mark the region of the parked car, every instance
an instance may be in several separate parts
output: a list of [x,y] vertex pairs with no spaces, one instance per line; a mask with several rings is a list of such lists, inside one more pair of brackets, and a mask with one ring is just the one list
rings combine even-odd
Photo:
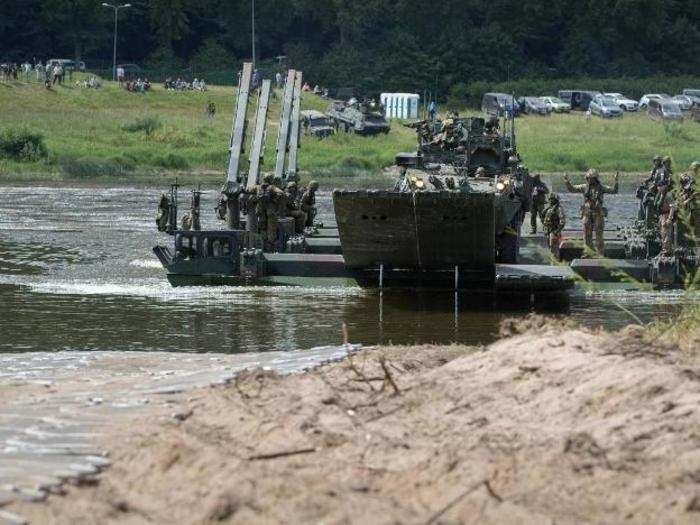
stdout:
[[301,122],[303,131],[305,134],[320,138],[324,138],[335,133],[336,130],[328,116],[318,111],[312,110],[306,110],[301,112]]
[[482,100],[482,111],[489,116],[493,116],[500,117],[505,116],[510,117],[513,112],[514,116],[518,116],[520,109],[518,104],[511,95],[502,93],[484,93]]
[[544,96],[540,98],[549,109],[553,112],[557,113],[570,112],[571,110],[571,105],[565,102],[559,98],[554,96]]
[[626,97],[620,93],[604,93],[605,96],[614,99],[621,109],[625,111],[636,111],[639,106],[638,102],[632,99]]
[[683,89],[682,94],[689,97],[693,102],[693,105],[696,107],[700,106],[700,89]]
[[648,103],[648,114],[650,118],[657,121],[664,120],[683,120],[683,114],[679,106],[676,102],[669,98],[670,99],[650,99]]
[[676,102],[679,106],[682,111],[688,111],[692,108],[693,104],[693,100],[689,96],[680,94],[673,97],[672,96],[672,100]]
[[585,111],[589,109],[589,104],[595,96],[601,93],[598,91],[572,90],[561,90],[557,92],[559,98],[570,105],[572,110],[578,110]]
[[639,108],[646,108],[650,100],[654,100],[671,99],[670,95],[661,93],[663,94],[646,94],[640,99],[639,104]]
[[517,100],[519,106],[522,113],[529,114],[548,115],[551,113],[551,109],[540,99],[541,98],[528,96],[526,97],[522,97]]
[[68,59],[49,59],[46,64],[46,68],[52,68],[59,64],[63,67],[64,71],[72,70],[73,71],[85,71],[85,64],[83,61],[79,61]]
[[601,94],[594,97],[589,106],[590,113],[606,118],[619,117],[623,117],[623,111],[613,97],[606,96]]

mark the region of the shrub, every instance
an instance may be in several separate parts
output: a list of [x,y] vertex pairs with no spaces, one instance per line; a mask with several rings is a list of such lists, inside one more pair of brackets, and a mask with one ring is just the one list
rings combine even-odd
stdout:
[[184,170],[189,168],[189,162],[183,157],[179,155],[171,153],[157,158],[156,157],[155,164],[161,167],[168,169]]
[[48,153],[44,141],[43,135],[41,134],[22,129],[6,129],[0,133],[0,157],[20,161],[35,161],[46,157]]
[[129,132],[144,132],[148,136],[149,136],[162,127],[162,122],[158,116],[147,116],[145,117],[139,118],[132,122],[122,126],[122,130]]
[[666,138],[666,142],[669,143],[679,140],[693,140],[688,135],[682,124],[679,122],[664,122],[663,125]]
[[116,177],[125,175],[133,171],[135,167],[133,161],[124,157],[115,157],[111,159],[100,159],[89,157],[82,157],[80,158],[64,158],[59,160],[59,165],[62,173],[72,178],[76,178],[80,179],[98,177]]

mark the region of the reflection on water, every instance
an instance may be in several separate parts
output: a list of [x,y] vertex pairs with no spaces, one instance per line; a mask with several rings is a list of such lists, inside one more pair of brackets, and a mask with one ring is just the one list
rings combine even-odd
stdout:
[[[569,301],[514,302],[511,298],[479,297],[448,292],[372,291],[355,288],[295,288],[275,287],[171,288],[151,251],[152,244],[170,242],[168,237],[155,231],[152,218],[159,190],[60,188],[2,188],[6,197],[0,204],[0,338],[0,351],[84,349],[238,352],[295,349],[342,342],[342,324],[346,325],[351,341],[365,344],[443,342],[486,343],[494,338],[501,318],[536,311],[567,314],[587,325],[617,327],[633,322],[633,315],[647,321],[672,315],[685,302],[698,299],[681,293],[635,292],[575,292]],[[622,222],[622,213],[633,211],[634,197],[618,196],[620,206],[611,219]],[[216,193],[205,194],[203,209],[213,209]],[[330,198],[324,196],[321,219],[330,217]],[[212,214],[203,214],[204,227],[218,227]],[[578,201],[566,199],[573,215]]]

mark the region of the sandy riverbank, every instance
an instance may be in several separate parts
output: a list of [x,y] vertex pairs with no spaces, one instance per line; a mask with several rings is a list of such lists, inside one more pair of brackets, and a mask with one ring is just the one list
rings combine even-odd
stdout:
[[396,347],[365,350],[343,361],[300,375],[281,376],[266,372],[251,372],[224,386],[193,390],[180,417],[144,415],[127,428],[115,428],[103,444],[111,451],[112,467],[100,474],[95,485],[69,488],[65,496],[52,496],[43,504],[12,504],[7,508],[40,523],[311,523],[582,523],[697,523],[700,516],[700,329],[685,336],[683,344],[652,342],[641,328],[630,327],[619,334],[599,333],[533,318],[526,330],[519,326],[506,327],[513,335],[486,348],[451,347]]

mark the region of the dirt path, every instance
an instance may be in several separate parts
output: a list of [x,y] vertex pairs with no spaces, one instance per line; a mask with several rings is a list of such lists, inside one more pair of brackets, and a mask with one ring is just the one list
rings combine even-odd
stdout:
[[[66,496],[52,496],[45,505],[14,504],[9,507],[42,523],[350,523],[698,523],[700,519],[700,360],[691,350],[643,343],[641,329],[630,328],[619,334],[600,334],[566,326],[536,323],[529,330],[480,350],[458,346],[367,349],[349,359],[302,375],[280,376],[266,372],[249,373],[226,386],[195,390],[188,399],[184,420],[141,418],[138,425],[116,429],[106,442],[114,465],[99,476],[96,486],[71,488]],[[689,348],[698,348],[700,333],[694,333]]]

